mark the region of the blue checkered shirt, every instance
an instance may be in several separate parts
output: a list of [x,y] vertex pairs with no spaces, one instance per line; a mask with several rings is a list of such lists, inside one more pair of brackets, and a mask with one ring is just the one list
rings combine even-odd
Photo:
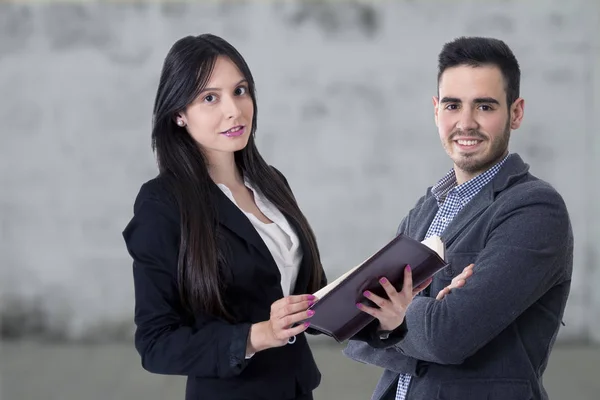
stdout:
[[[431,190],[438,203],[438,210],[426,234],[425,239],[431,236],[441,235],[446,228],[463,207],[488,183],[489,183],[500,169],[508,157],[508,155],[503,159],[485,172],[458,186],[457,183],[454,169],[450,170]],[[407,395],[411,378],[411,374],[400,374],[396,393],[395,400],[405,400]]]

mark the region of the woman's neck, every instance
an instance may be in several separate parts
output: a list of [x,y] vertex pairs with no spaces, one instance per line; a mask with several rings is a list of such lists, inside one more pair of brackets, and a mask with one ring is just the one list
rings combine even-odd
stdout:
[[235,159],[233,153],[221,153],[219,154],[213,154],[209,159],[209,163],[208,168],[211,179],[218,184],[223,184],[229,188],[239,186],[244,184],[243,177],[235,162]]

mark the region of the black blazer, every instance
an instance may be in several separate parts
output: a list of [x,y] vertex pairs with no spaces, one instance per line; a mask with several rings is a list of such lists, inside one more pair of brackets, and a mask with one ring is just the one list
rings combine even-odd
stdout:
[[[237,322],[231,323],[206,315],[195,315],[192,321],[186,320],[179,299],[177,287],[177,264],[180,234],[179,210],[162,177],[158,177],[143,184],[135,201],[133,217],[123,232],[128,252],[133,259],[133,274],[135,293],[135,346],[141,357],[143,368],[154,373],[187,376],[186,400],[211,399],[228,400],[255,399],[289,400],[312,391],[319,385],[321,377],[304,334],[297,335],[295,343],[258,352],[249,360],[244,359],[250,325],[270,319],[270,304],[283,297],[279,270],[267,247],[246,216],[214,185],[219,226],[228,247],[224,297]],[[366,341],[375,347],[388,346],[402,338],[406,334],[405,323],[383,341],[379,337],[376,320],[352,339]],[[310,274],[310,260],[304,255],[293,294],[307,293]],[[301,244],[305,249],[306,239],[292,220],[288,219],[298,234]],[[325,273],[320,286],[326,286]],[[286,178],[277,171],[287,186]],[[305,333],[318,333],[309,328]]]
[[[298,335],[295,343],[258,352],[249,360],[244,359],[250,325],[270,319],[270,304],[283,297],[278,268],[268,249],[246,216],[215,185],[214,189],[219,223],[227,249],[227,272],[225,276],[225,299],[237,323],[231,323],[206,315],[196,315],[192,321],[186,321],[179,300],[177,286],[177,264],[180,234],[179,211],[166,186],[164,178],[158,177],[143,184],[135,201],[133,218],[123,232],[128,252],[133,259],[133,273],[135,293],[135,346],[141,357],[143,367],[152,373],[181,375],[188,376],[185,399],[262,399],[287,400],[312,391],[319,385],[321,377],[304,334]],[[302,262],[293,294],[305,294],[308,289],[310,261],[306,256]],[[289,218],[303,245],[307,241]]]

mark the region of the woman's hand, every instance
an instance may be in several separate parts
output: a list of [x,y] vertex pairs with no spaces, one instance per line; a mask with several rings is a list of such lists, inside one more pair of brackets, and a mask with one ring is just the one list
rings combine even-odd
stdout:
[[303,332],[309,327],[310,323],[306,322],[292,328],[294,324],[309,318],[315,313],[311,310],[307,310],[317,299],[312,295],[295,295],[285,297],[275,302],[271,306],[270,320],[251,325],[247,348],[247,354],[252,354],[256,352],[275,347],[279,347],[287,344],[290,338]]
[[412,273],[408,265],[404,270],[404,278],[402,290],[398,293],[393,286],[385,277],[381,278],[379,282],[386,292],[388,300],[378,296],[369,291],[363,293],[367,298],[376,304],[380,308],[369,307],[357,302],[358,308],[378,319],[382,330],[390,331],[395,329],[402,324],[408,307],[414,297],[431,283],[432,279],[429,279],[418,287],[414,289],[412,287]]

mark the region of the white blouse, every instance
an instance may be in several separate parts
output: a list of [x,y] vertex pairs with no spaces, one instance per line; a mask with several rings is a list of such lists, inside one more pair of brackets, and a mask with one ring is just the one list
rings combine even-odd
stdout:
[[[288,296],[294,289],[301,261],[303,255],[298,236],[285,217],[276,206],[271,203],[258,189],[253,187],[250,181],[244,177],[245,186],[252,190],[257,208],[273,223],[265,223],[259,220],[254,214],[246,212],[240,208],[252,224],[269,250],[276,263],[281,275],[281,285],[284,296]],[[239,208],[231,192],[227,186],[223,184],[216,184],[230,200]]]

